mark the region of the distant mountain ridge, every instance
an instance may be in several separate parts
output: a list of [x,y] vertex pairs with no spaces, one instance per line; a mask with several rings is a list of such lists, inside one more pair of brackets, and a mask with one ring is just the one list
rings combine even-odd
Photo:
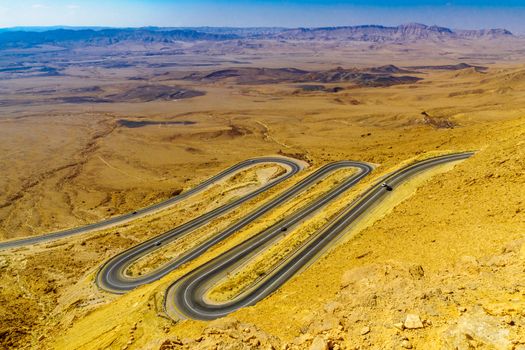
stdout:
[[278,40],[307,41],[323,40],[384,42],[393,41],[398,42],[418,40],[434,40],[463,39],[470,40],[487,38],[494,39],[514,37],[510,31],[503,29],[457,30],[436,26],[429,26],[417,23],[412,23],[391,27],[376,25],[306,28],[255,27],[250,28],[206,27],[177,28],[146,27],[142,28],[50,27],[48,31],[43,27],[35,27],[7,28],[0,29],[0,49],[33,47],[42,45],[74,46],[79,44],[96,46],[117,44],[123,42],[135,42],[144,44],[157,43],[167,44],[179,41],[222,41],[247,39],[258,40]]
[[277,34],[278,38],[293,40],[338,40],[342,39],[360,41],[369,41],[373,42],[390,41],[424,40],[429,39],[474,39],[485,38],[512,37],[513,35],[510,31],[503,29],[460,30],[453,30],[448,28],[436,26],[429,26],[417,23],[410,23],[393,27],[389,27],[378,25],[369,25],[338,27],[302,28],[287,30]]
[[192,41],[205,40],[210,41],[235,39],[239,36],[224,34],[225,35],[198,32],[193,30],[173,30],[161,31],[140,28],[136,29],[102,29],[98,30],[88,29],[73,30],[71,29],[59,29],[47,31],[30,32],[26,31],[10,31],[0,32],[0,48],[19,47],[32,47],[40,45],[53,45],[68,46],[81,43],[95,46],[116,44],[122,42],[159,43],[167,43],[179,41]]

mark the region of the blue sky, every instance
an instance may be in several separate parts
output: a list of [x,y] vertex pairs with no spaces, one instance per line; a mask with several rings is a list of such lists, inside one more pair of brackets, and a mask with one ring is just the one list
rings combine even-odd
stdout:
[[525,0],[336,0],[251,0],[101,0],[0,0],[0,27],[21,26],[68,25],[77,26],[202,26],[283,26],[287,27],[373,24],[394,25],[411,22],[440,25],[455,28],[488,28],[503,27],[518,33],[525,33]]

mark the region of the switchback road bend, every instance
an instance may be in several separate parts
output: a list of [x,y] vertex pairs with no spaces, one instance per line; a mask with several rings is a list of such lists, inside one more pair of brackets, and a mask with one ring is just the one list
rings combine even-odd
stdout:
[[392,173],[373,186],[355,201],[351,203],[319,230],[299,249],[288,256],[263,278],[251,285],[236,297],[226,302],[213,302],[207,298],[207,294],[213,286],[226,277],[229,272],[239,268],[254,256],[262,251],[281,234],[282,227],[292,225],[302,216],[299,212],[286,219],[282,222],[254,236],[210,261],[202,265],[173,283],[168,289],[165,296],[165,308],[167,313],[175,319],[183,317],[206,320],[224,316],[242,307],[254,304],[276,290],[294,275],[310,263],[332,242],[342,235],[348,227],[374,205],[379,203],[393,192],[381,184],[385,182],[395,191],[396,187],[419,173],[445,163],[463,160],[470,157],[473,153],[458,153],[432,158],[415,163]]
[[302,169],[302,163],[292,158],[280,157],[262,157],[245,160],[225,170],[203,182],[197,186],[176,196],[162,202],[125,214],[114,217],[95,223],[79,227],[51,233],[44,235],[8,241],[0,243],[0,250],[20,247],[38,243],[42,243],[64,238],[71,236],[108,228],[148,215],[155,213],[168,208],[185,199],[196,194],[221,181],[241,171],[260,164],[277,164],[285,167],[285,173],[258,189],[240,198],[209,213],[208,216],[218,215],[234,208],[287,179],[294,175]]
[[372,171],[373,167],[363,162],[340,161],[325,165],[282,193],[256,208],[248,214],[195,247],[191,248],[175,259],[152,271],[144,273],[139,276],[131,276],[127,271],[131,265],[141,258],[156,251],[166,245],[200,227],[224,212],[224,210],[214,210],[160,235],[148,240],[117,255],[104,264],[97,276],[96,282],[100,288],[115,293],[124,293],[139,286],[159,279],[175,269],[201,255],[215,245],[238,231],[266,213],[288,201],[336,171],[343,169],[356,169],[353,173],[335,187],[311,203],[289,217],[281,221],[279,230],[283,230],[299,221],[328,203],[355,184]]

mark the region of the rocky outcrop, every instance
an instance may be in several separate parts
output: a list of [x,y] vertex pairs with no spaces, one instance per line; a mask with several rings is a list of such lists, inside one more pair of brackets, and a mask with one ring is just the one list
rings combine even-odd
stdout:
[[475,39],[482,38],[491,38],[512,37],[513,35],[511,32],[505,29],[484,29],[480,30],[460,30],[456,32],[457,36],[463,38]]
[[259,349],[266,349],[270,350],[279,348],[281,342],[277,338],[269,335],[253,325],[247,324],[243,324],[234,318],[228,317],[210,322],[204,331],[201,337],[194,339],[179,339],[178,337],[170,338],[162,343],[160,350],[185,349],[191,350],[224,349],[254,350]]

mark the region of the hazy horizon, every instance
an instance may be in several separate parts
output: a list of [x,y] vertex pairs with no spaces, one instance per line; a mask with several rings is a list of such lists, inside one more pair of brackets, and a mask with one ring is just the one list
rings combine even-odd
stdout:
[[370,24],[389,26],[415,22],[458,29],[504,28],[519,34],[525,33],[525,25],[522,20],[525,16],[525,5],[516,0],[502,0],[497,2],[488,0],[400,0],[396,1],[376,0],[369,1],[361,0],[346,1],[342,0],[321,1],[317,0],[290,0],[286,1],[264,0],[247,1],[239,0],[226,1],[222,0],[171,1],[167,0],[144,1],[146,0],[72,1],[68,0],[36,1],[22,0],[15,2],[0,1],[0,28],[42,26],[145,27],[149,26],[164,27],[305,27],[350,26]]

